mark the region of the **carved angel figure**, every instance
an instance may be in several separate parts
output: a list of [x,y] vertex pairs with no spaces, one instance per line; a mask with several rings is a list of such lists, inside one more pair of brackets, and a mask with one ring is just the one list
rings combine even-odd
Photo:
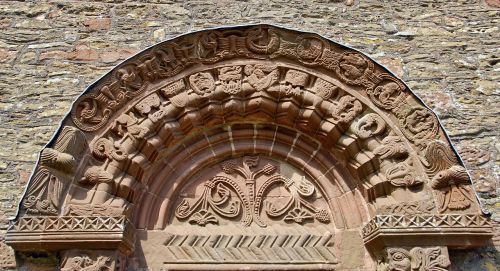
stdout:
[[52,148],[46,148],[41,152],[40,159],[40,167],[32,178],[27,191],[27,196],[23,204],[27,209],[27,213],[52,215],[57,214],[60,207],[61,197],[67,186],[71,182],[72,176],[76,166],[76,160],[81,156],[86,144],[83,134],[78,130],[72,127],[64,127],[56,142]]

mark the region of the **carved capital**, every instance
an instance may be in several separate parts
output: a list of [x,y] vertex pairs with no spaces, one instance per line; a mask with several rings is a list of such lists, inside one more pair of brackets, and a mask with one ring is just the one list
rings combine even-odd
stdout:
[[387,247],[383,252],[378,262],[377,271],[443,271],[447,270],[451,263],[450,262],[447,247],[440,247]]
[[114,250],[67,250],[60,253],[61,255],[60,271],[121,271],[125,270],[125,266],[126,260],[125,255],[118,251]]

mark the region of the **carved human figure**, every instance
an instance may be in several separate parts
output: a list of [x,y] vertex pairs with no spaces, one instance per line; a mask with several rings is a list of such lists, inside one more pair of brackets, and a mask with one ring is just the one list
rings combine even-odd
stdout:
[[[85,191],[85,196],[80,196],[77,198],[72,198],[70,203],[76,206],[74,209],[83,210],[76,205],[88,204],[97,208],[104,206],[126,209],[128,202],[126,199],[115,196],[118,188],[115,183],[113,174],[108,170],[108,166],[113,162],[118,163],[122,162],[127,158],[127,154],[121,146],[120,142],[115,142],[112,137],[102,137],[95,141],[95,142],[92,146],[92,155],[98,160],[104,160],[103,164],[99,166],[89,166],[84,172],[82,178],[77,182],[84,187],[90,187],[90,191]],[[89,210],[90,214],[92,213],[92,208],[85,208]]]

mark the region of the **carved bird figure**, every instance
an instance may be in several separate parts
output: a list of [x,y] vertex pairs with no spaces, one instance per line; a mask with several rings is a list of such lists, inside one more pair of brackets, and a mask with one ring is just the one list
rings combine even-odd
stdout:
[[473,200],[470,195],[470,188],[464,185],[469,184],[469,177],[464,167],[455,165],[447,169],[441,171],[433,177],[430,184],[433,189],[440,190],[440,211],[443,211],[447,209],[454,210],[462,210],[468,208]]

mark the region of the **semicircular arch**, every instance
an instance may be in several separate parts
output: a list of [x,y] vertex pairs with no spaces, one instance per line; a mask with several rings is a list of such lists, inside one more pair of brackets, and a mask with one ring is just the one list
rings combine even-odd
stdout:
[[[365,55],[312,33],[304,33],[268,25],[256,25],[201,31],[180,36],[153,46],[120,64],[88,88],[75,102],[61,129],[42,152],[20,206],[19,219],[27,217],[122,217],[140,230],[162,230],[185,223],[201,226],[237,222],[247,226],[254,225],[321,223],[335,231],[354,229],[362,233],[366,245],[384,246],[388,244],[382,232],[394,215],[399,215],[400,222],[415,219],[418,228],[426,229],[424,216],[439,219],[454,214],[464,223],[472,219],[484,220],[467,172],[451,144],[437,117],[403,82]],[[10,243],[16,245],[16,230],[11,230]],[[481,237],[489,235],[481,221]],[[441,240],[438,245],[448,244]]]

